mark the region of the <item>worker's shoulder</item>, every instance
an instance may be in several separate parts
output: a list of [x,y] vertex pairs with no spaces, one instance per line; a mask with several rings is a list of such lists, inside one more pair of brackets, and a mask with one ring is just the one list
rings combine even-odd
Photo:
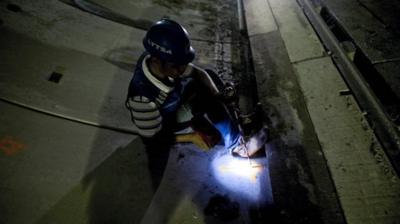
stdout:
[[144,72],[141,67],[137,68],[136,68],[132,78],[132,84],[136,86],[143,85],[150,85],[151,83],[148,79],[144,73]]
[[154,98],[158,95],[160,94],[160,90],[143,74],[143,71],[137,70],[136,70],[129,86],[129,95],[130,97],[137,96],[144,96],[152,100]]

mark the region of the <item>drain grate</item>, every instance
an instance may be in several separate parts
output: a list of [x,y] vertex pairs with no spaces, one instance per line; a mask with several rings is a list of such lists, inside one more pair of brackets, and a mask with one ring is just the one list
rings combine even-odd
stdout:
[[59,83],[63,75],[63,74],[57,72],[53,72],[48,79],[48,81],[56,83]]

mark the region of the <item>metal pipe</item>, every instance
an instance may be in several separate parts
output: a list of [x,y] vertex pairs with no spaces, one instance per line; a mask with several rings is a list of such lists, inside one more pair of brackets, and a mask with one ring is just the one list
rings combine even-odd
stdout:
[[22,103],[2,97],[1,96],[0,101],[1,101],[17,106],[23,108],[43,114],[52,116],[53,117],[59,118],[70,121],[80,123],[86,125],[92,126],[94,127],[106,129],[123,133],[128,134],[138,135],[138,133],[133,130],[125,128],[121,128],[103,124],[98,123],[73,117],[58,113],[56,113],[36,107]]
[[240,32],[246,32],[247,29],[246,28],[244,16],[244,9],[242,0],[237,0],[238,12],[239,28]]

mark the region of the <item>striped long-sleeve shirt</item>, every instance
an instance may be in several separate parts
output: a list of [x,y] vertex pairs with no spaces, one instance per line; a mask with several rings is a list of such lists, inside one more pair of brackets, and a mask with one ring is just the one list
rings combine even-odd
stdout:
[[128,107],[130,108],[132,119],[138,129],[140,135],[146,137],[150,137],[157,133],[157,132],[161,130],[162,126],[162,118],[159,110],[157,105],[153,102],[151,102],[149,98],[142,96],[134,96],[127,101]]
[[[167,84],[159,80],[152,75],[148,69],[146,61],[150,55],[144,54],[138,61],[134,75],[130,84],[126,105],[130,111],[132,120],[137,127],[140,135],[144,137],[151,137],[161,130],[166,123],[171,122],[167,119],[175,119],[174,115],[178,109],[182,91],[182,83],[171,82],[171,84]],[[188,70],[184,73],[190,73],[191,65],[189,65]]]

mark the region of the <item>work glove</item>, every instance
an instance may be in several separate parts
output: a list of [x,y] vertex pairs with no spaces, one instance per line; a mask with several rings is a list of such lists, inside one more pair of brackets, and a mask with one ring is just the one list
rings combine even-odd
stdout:
[[196,145],[196,146],[204,151],[208,151],[219,142],[219,137],[217,136],[207,135],[203,133],[198,131],[194,131],[193,133],[184,134],[180,134],[175,136],[175,139],[177,143],[192,143]]

